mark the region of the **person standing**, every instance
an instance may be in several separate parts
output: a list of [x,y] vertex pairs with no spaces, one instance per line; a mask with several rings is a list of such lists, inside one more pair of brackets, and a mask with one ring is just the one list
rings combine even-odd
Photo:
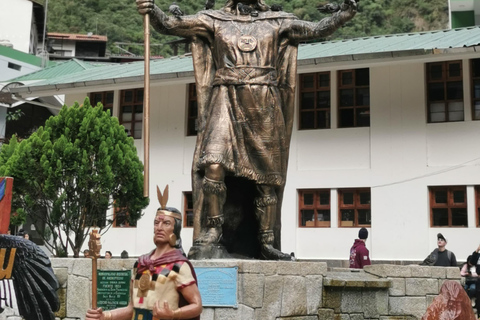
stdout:
[[446,249],[447,240],[441,233],[437,233],[437,248],[433,250],[430,254],[420,265],[439,266],[443,266],[447,267],[452,266],[457,266],[457,262],[455,254],[453,252]]
[[367,265],[372,265],[369,257],[369,251],[366,247],[365,242],[368,237],[368,230],[365,228],[360,228],[358,235],[358,239],[355,240],[353,245],[350,250],[350,268],[361,269]]

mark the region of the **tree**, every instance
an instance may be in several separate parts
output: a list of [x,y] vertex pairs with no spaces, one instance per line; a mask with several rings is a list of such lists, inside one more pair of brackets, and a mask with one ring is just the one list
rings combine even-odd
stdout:
[[20,142],[14,137],[0,150],[0,175],[14,177],[13,200],[13,208],[22,208],[35,224],[47,247],[58,256],[67,255],[71,249],[75,257],[79,256],[80,250],[91,228],[95,226],[106,232],[114,221],[115,217],[106,215],[106,211],[113,206],[127,210],[129,223],[134,224],[141,216],[141,211],[148,203],[148,198],[143,198],[143,166],[138,158],[132,138],[127,136],[124,127],[119,124],[117,118],[111,117],[109,111],[105,112],[100,104],[94,108],[87,98],[82,106],[77,103],[71,107],[64,106],[58,115],[50,117],[46,122],[44,127],[41,127],[28,138]]

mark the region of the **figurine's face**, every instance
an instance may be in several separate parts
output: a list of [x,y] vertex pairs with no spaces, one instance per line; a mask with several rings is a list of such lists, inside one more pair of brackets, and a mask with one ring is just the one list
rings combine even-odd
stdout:
[[157,215],[154,221],[154,243],[157,245],[162,244],[169,243],[170,236],[173,234],[175,221],[173,217],[171,217],[163,215]]

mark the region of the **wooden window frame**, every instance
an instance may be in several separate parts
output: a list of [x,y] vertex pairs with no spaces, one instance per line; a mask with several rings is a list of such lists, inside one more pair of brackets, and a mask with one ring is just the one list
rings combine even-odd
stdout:
[[[468,211],[467,214],[467,225],[463,226],[452,225],[452,209],[463,209],[468,210],[467,199],[466,186],[430,186],[429,189],[429,198],[430,220],[430,227],[448,227],[459,228],[468,227]],[[433,212],[434,209],[448,209],[448,225],[434,225],[434,221]],[[445,190],[447,193],[447,204],[439,203],[437,204],[435,201],[435,192],[440,190]],[[453,191],[463,190],[464,194],[464,203],[453,203]]]
[[[332,218],[331,209],[331,200],[330,189],[303,189],[298,191],[299,206],[298,215],[298,226],[301,228],[329,228],[331,225],[331,216]],[[314,212],[313,221],[309,221],[304,225],[302,225],[302,210],[313,210]],[[318,220],[318,210],[326,210],[330,211],[330,220]],[[308,193],[313,193],[313,205],[305,205],[304,200],[304,196]],[[320,194],[328,194],[329,204],[327,205],[322,205],[320,202]],[[314,222],[309,224],[308,222]]]
[[[130,137],[131,135],[135,139],[142,139],[143,134],[142,130],[143,124],[143,114],[144,110],[143,101],[143,92],[142,95],[142,99],[137,99],[137,93],[145,90],[142,88],[137,88],[135,89],[130,89],[122,90],[120,96],[121,96],[120,107],[119,106],[120,111],[119,120],[121,125],[127,124],[127,123],[132,125],[128,133]],[[132,117],[130,121],[126,121],[123,119],[124,113],[123,111],[125,107],[131,107],[132,111],[131,110]],[[140,107],[141,105],[142,111],[142,116],[140,120],[135,120],[135,111],[136,107]],[[125,96],[128,91],[132,91],[133,96],[132,101],[125,101]],[[140,127],[140,137],[135,137],[135,129]]]
[[130,225],[130,224],[127,219],[127,221],[125,221],[125,224],[118,224],[117,217],[118,212],[120,212],[120,210],[124,210],[125,212],[125,216],[127,217],[129,216],[129,212],[125,209],[127,208],[114,207],[113,220],[112,227],[115,228],[136,228],[136,225]]
[[187,123],[186,125],[187,129],[186,136],[196,136],[198,128],[198,108],[197,101],[196,84],[191,82],[188,86],[187,109]]
[[[299,130],[326,129],[331,128],[331,74],[330,71],[313,73],[303,74],[300,75],[299,84],[300,82],[298,98],[299,108],[299,115],[298,126]],[[314,93],[314,101],[312,109],[302,109],[302,93]],[[313,112],[314,116],[314,122],[313,127],[305,128],[302,127],[302,123],[303,115]],[[328,107],[319,107],[318,99],[318,92],[328,92],[329,96]],[[304,87],[304,78],[312,75],[314,80],[312,88],[308,88]],[[320,126],[318,117],[317,116],[320,111],[325,111],[327,115],[326,117],[326,121],[323,126]],[[319,78],[322,75],[328,75],[328,86],[322,87]]]
[[[183,227],[186,228],[193,228],[193,196],[193,192],[189,191],[187,192],[183,192],[184,205],[183,208]],[[191,225],[189,225],[189,221],[188,216],[190,213],[192,217]],[[189,202],[188,196],[192,197],[191,203],[190,200]],[[192,206],[190,208],[189,204],[190,202]]]
[[[465,120],[464,113],[462,120],[449,120],[449,104],[455,102],[462,102],[463,106],[463,114],[465,109],[463,91],[462,92],[462,99],[448,99],[447,94],[448,88],[448,83],[455,82],[461,82],[463,89],[463,64],[462,60],[457,60],[453,61],[449,61],[426,63],[426,88],[427,114],[427,119],[428,123],[460,122]],[[444,103],[445,105],[444,114],[445,112],[445,121],[432,121],[431,112],[431,103]],[[444,96],[444,100],[440,100],[430,101],[430,85],[435,83],[443,83]],[[442,65],[442,75],[441,79],[431,79],[430,67]],[[448,76],[449,65],[460,63],[460,76]]]
[[[92,92],[89,94],[89,98],[92,105],[94,107],[96,106],[98,102],[101,102],[103,106],[103,110],[105,111],[110,110],[110,114],[112,117],[113,113],[113,109],[114,91],[105,91],[101,92]],[[111,94],[112,96],[111,103],[107,101],[107,95],[108,95]],[[96,99],[95,95],[100,95],[100,99]]]
[[[337,110],[338,118],[337,123],[339,128],[366,127],[370,127],[370,102],[367,107],[367,105],[358,105],[356,92],[360,89],[368,89],[369,95],[369,101],[370,99],[370,68],[356,68],[358,69],[339,70],[337,72],[338,80],[337,78],[338,86],[337,90],[338,104],[338,112]],[[347,110],[349,109],[353,109],[353,126],[343,126],[342,121],[341,110]],[[347,106],[342,106],[341,104],[342,98],[341,94],[342,90],[353,90],[353,105]],[[368,80],[368,85],[356,85],[357,74],[360,70],[364,70],[367,69],[369,77]],[[357,110],[364,110],[368,115],[368,125],[360,125],[357,116]],[[352,84],[342,84],[342,75],[350,72],[352,73]]]
[[[337,190],[338,196],[338,217],[339,227],[343,228],[356,227],[371,227],[371,223],[369,224],[359,224],[358,219],[358,210],[370,210],[370,218],[371,216],[371,188],[342,188]],[[342,220],[342,210],[354,210],[354,220],[350,226],[349,223],[344,223]],[[370,194],[370,204],[360,204],[360,193],[366,192],[367,190]],[[354,193],[353,204],[349,205],[343,203],[344,195],[345,192]],[[351,221],[344,221],[347,222]]]
[[476,58],[478,59],[474,59],[470,60],[470,65],[471,85],[471,99],[472,103],[471,107],[472,117],[473,120],[480,120],[480,111],[478,117],[475,116],[475,106],[477,102],[479,106],[479,112],[480,110],[480,92],[478,96],[479,97],[475,97],[475,81],[476,81],[480,82],[480,74],[476,76],[475,77],[473,65],[477,62],[480,66],[480,58]]

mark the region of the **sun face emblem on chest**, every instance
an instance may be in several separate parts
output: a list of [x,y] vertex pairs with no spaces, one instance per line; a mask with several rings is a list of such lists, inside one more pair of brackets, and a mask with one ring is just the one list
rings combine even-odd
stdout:
[[254,37],[250,35],[243,35],[238,38],[237,45],[240,50],[246,52],[254,51],[257,45],[257,39]]

